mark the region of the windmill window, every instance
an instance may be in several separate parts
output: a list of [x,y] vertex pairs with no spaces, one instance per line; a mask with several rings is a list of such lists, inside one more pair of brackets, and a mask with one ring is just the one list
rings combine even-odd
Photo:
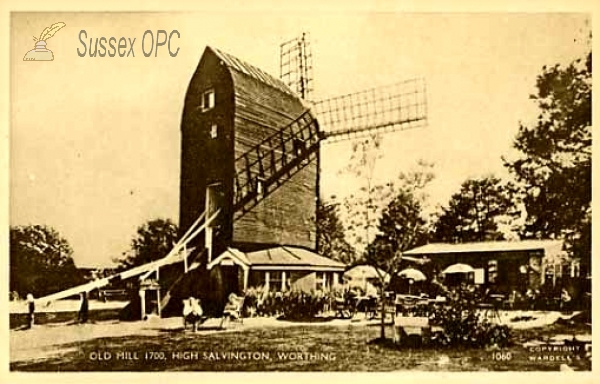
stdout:
[[258,178],[256,182],[256,190],[258,195],[262,195],[264,192],[264,181],[262,178]]
[[301,156],[304,151],[305,151],[306,147],[306,145],[304,141],[300,139],[295,138],[293,141],[294,152],[296,153],[296,156]]
[[218,134],[218,126],[216,124],[212,124],[211,128],[210,133],[211,138],[213,139],[217,138]]
[[213,89],[206,91],[202,94],[201,101],[201,108],[203,112],[211,109],[214,108],[215,104],[215,93]]

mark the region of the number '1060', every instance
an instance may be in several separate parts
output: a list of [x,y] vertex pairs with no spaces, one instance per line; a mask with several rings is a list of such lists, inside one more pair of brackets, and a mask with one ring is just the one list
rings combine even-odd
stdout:
[[492,353],[492,360],[497,361],[509,361],[512,359],[512,355],[511,352],[496,352]]

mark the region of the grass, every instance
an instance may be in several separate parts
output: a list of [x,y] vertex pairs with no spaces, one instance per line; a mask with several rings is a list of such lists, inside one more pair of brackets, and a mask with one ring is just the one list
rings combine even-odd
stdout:
[[[475,348],[466,350],[422,348],[418,349],[398,348],[390,342],[373,342],[379,337],[379,326],[302,326],[298,325],[284,328],[245,329],[240,331],[207,334],[164,330],[157,336],[110,337],[56,346],[56,350],[63,350],[68,352],[41,360],[10,363],[10,370],[27,371],[154,371],[176,370],[197,371],[381,371],[404,370],[451,371],[557,371],[561,362],[530,362],[531,353],[519,344],[497,352],[510,353],[510,360],[498,361],[493,359],[493,352]],[[564,325],[553,325],[551,330],[537,330],[515,331],[515,340],[521,341],[553,334],[570,332],[571,327]],[[568,364],[582,370],[591,370],[588,360]],[[240,359],[241,352],[261,353],[259,359]],[[227,352],[239,352],[238,359],[231,357],[217,360],[215,356]],[[317,359],[300,359],[290,352],[316,354]],[[102,360],[95,359],[97,353],[110,353],[110,359]],[[191,359],[177,358],[177,353],[188,353]],[[132,359],[118,358],[127,355]],[[152,356],[148,352],[159,352]],[[288,353],[284,359],[281,353]]]

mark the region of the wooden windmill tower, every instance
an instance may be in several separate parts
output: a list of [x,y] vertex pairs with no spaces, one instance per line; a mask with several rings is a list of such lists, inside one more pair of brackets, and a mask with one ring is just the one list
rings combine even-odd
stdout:
[[[373,132],[384,132],[421,126],[427,122],[425,85],[421,78],[311,103],[302,99],[292,87],[306,98],[310,95],[312,80],[309,76],[311,65],[304,35],[301,40],[290,42],[294,49],[287,50],[282,46],[282,77],[288,84],[267,74],[259,69],[217,49],[207,48],[189,86],[182,121],[182,155],[180,215],[180,228],[187,229],[202,212],[220,210],[220,217],[214,225],[219,227],[219,238],[204,238],[213,249],[210,256],[222,252],[225,245],[249,249],[278,244],[292,244],[314,249],[316,238],[315,228],[310,219],[315,216],[319,185],[319,146],[327,142],[348,139]],[[296,55],[295,49],[300,53],[295,60],[285,60]],[[285,69],[290,64],[299,70]]]
[[[220,290],[222,294],[234,290],[223,285],[236,284],[237,277],[217,276],[216,284],[205,268],[227,251],[235,258],[244,260],[244,253],[266,251],[265,257],[272,257],[268,250],[279,246],[293,247],[299,253],[317,250],[316,215],[319,193],[320,146],[333,141],[351,139],[365,134],[401,130],[425,125],[427,120],[425,84],[421,78],[319,101],[310,101],[313,89],[312,57],[307,35],[281,45],[280,78],[275,78],[260,69],[218,49],[207,46],[186,92],[181,124],[180,230],[185,233],[170,253],[165,258],[106,279],[60,293],[44,299],[54,299],[107,284],[113,279],[123,279],[138,276],[144,281],[156,281],[160,272],[162,289],[168,292],[157,299],[159,311],[167,306],[170,297],[187,296],[191,292]],[[143,303],[145,294],[140,290]],[[142,303],[142,318],[145,311]]]

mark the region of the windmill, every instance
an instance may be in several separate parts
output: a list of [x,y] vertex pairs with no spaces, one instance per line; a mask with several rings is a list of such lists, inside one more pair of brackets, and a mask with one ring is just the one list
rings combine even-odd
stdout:
[[[424,79],[412,79],[388,86],[370,89],[325,100],[310,101],[313,89],[312,56],[307,34],[300,37],[280,45],[280,78],[275,78],[262,70],[236,57],[212,47],[206,48],[186,91],[181,128],[180,229],[186,231],[167,257],[111,277],[40,299],[47,301],[100,287],[112,281],[140,276],[141,317],[146,313],[145,304],[147,291],[156,292],[153,301],[158,304],[158,314],[169,305],[170,297],[186,297],[190,291],[221,291],[221,298],[232,289],[229,285],[239,286],[237,276],[218,275],[215,279],[207,269],[225,252],[243,265],[246,252],[259,252],[277,246],[299,247],[308,250],[317,250],[317,239],[315,217],[319,194],[320,146],[332,142],[351,139],[373,133],[389,132],[422,126],[428,121]],[[248,273],[244,269],[244,284],[246,288]],[[160,297],[160,287],[166,290],[166,296]]]

